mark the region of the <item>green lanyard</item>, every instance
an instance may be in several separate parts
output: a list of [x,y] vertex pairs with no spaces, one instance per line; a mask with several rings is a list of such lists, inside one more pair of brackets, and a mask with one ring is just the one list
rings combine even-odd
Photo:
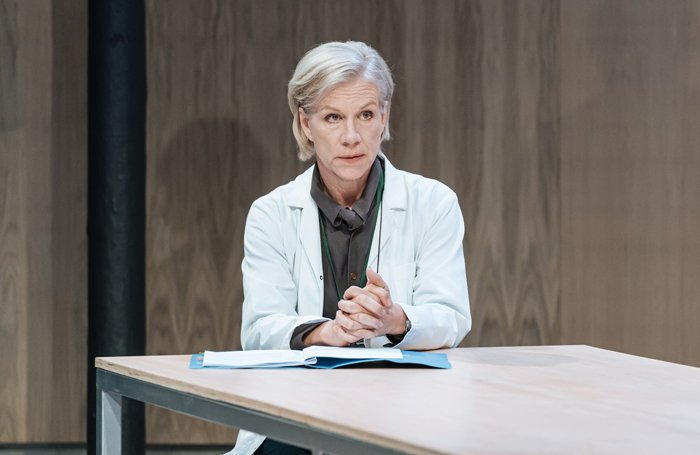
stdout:
[[[384,174],[383,169],[381,169],[379,183],[378,183],[376,200],[375,215],[369,246],[366,254],[366,258],[360,282],[361,287],[365,286],[367,282],[367,276],[366,272],[368,264],[373,239],[379,213],[379,208],[382,198],[384,183]],[[324,249],[331,269],[339,301],[343,299],[338,286],[335,272],[325,232],[323,218],[321,210],[319,208],[319,218],[321,230]]]

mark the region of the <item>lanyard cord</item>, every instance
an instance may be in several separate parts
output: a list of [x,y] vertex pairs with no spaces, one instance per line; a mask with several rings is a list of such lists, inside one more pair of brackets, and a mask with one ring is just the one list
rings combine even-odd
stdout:
[[[382,199],[384,184],[384,171],[381,169],[380,177],[377,189],[375,216],[368,249],[366,255],[365,263],[360,283],[361,287],[365,286],[367,282],[367,277],[366,273],[375,230],[376,229],[377,219],[380,215],[379,210]],[[331,256],[325,231],[323,217],[319,207],[319,218],[321,230],[324,249],[331,269],[335,286],[339,301],[343,299],[338,287],[336,275]],[[380,223],[380,244],[377,249],[381,248],[381,221]],[[379,250],[378,249],[377,267],[379,263]]]

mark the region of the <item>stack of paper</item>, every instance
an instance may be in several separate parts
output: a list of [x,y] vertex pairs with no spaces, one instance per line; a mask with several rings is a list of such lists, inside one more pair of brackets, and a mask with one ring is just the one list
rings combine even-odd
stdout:
[[316,363],[316,358],[306,354],[302,351],[280,350],[258,350],[256,351],[239,351],[221,352],[205,351],[202,366],[205,367],[259,368],[274,368],[288,366],[299,366]]
[[445,353],[439,353],[419,352],[385,348],[374,349],[366,348],[340,348],[311,346],[301,351],[279,350],[263,350],[220,352],[207,351],[203,354],[196,354],[191,356],[189,369],[227,369],[250,368],[298,368],[302,367],[318,369],[328,369],[361,364],[368,366],[379,366],[383,368],[391,366],[406,366],[450,369],[451,365]]
[[315,365],[318,358],[354,360],[380,360],[403,359],[401,350],[385,348],[364,349],[360,348],[354,349],[316,346],[310,346],[301,351],[293,350],[263,350],[219,352],[205,351],[202,363],[203,367],[257,368],[273,368],[291,366]]

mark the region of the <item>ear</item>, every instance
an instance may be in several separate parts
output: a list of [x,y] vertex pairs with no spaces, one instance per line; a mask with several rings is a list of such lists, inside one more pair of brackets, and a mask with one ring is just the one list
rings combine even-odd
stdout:
[[299,106],[299,115],[301,127],[309,141],[313,142],[313,137],[311,131],[309,127],[309,122],[310,118],[305,114],[303,109]]
[[390,106],[390,102],[385,100],[384,104],[384,108],[381,114],[381,122],[383,127],[385,127],[387,120],[389,117]]

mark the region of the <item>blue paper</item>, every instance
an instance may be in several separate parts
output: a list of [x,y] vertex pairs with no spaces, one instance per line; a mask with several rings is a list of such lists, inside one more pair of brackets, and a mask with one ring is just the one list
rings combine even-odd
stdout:
[[[309,368],[331,369],[348,365],[367,364],[368,367],[373,367],[372,363],[385,362],[390,362],[396,364],[400,364],[443,369],[451,369],[451,365],[448,360],[446,354],[440,353],[430,353],[415,351],[402,351],[403,359],[350,359],[318,358],[317,363],[305,366]],[[390,366],[383,363],[382,366]]]
[[[414,351],[402,351],[403,359],[340,359],[319,357],[316,364],[296,367],[262,367],[268,369],[295,369],[306,368],[331,369],[351,365],[365,364],[369,367],[375,366],[377,362],[385,362],[423,367],[443,369],[451,369],[451,365],[448,360],[447,355],[443,353],[434,353]],[[189,369],[238,369],[234,367],[203,367],[203,354],[193,354],[190,361]],[[381,366],[389,366],[385,363],[382,363]]]

